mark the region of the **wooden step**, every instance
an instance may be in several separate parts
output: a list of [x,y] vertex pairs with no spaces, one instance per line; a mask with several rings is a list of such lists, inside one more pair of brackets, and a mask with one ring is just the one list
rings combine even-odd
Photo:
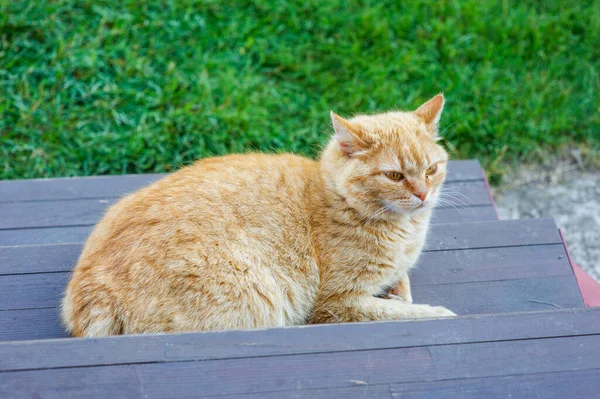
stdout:
[[[458,225],[448,224],[433,226],[424,251],[416,269],[411,272],[414,302],[445,306],[460,314],[480,314],[584,307],[563,243],[553,220],[511,220]],[[0,247],[0,310],[0,340],[18,340],[63,337],[64,333],[59,323],[57,306],[82,247],[82,243],[49,245]]]
[[67,392],[72,397],[170,397],[225,395],[268,397],[363,395],[371,397],[377,393],[389,398],[397,394],[437,397],[458,393],[470,397],[561,397],[577,394],[594,398],[600,387],[600,309],[587,309],[479,316],[467,316],[450,319],[399,322],[359,323],[248,331],[111,337],[94,339],[77,339],[0,343],[0,397],[44,396],[58,392]]
[[[145,186],[165,176],[165,174],[141,174],[135,175],[101,176],[62,178],[14,180],[10,181],[0,181],[0,203],[46,201],[62,201],[86,199],[118,198]],[[484,173],[478,161],[474,160],[449,161],[446,183],[484,182],[485,178]]]
[[[4,181],[0,181],[0,246],[68,243],[84,241],[109,206],[115,203],[119,198],[165,176],[160,174],[151,175],[134,175]],[[438,207],[434,212],[432,223],[460,223],[486,221],[498,219],[482,168],[477,161],[450,161],[446,188],[449,201],[455,205]]]
[[436,209],[426,247],[412,276],[414,302],[448,306],[460,315],[456,318],[435,320],[340,324],[265,330],[110,337],[94,339],[55,339],[66,336],[58,317],[57,305],[86,238],[107,207],[120,197],[158,179],[163,175],[138,175],[0,182],[0,342],[0,392],[0,397],[177,397],[206,395],[262,398],[299,397],[482,397],[595,397],[600,388],[600,309],[585,310],[564,244],[553,220],[498,221],[484,175],[478,161],[452,161],[446,187],[453,191],[457,207]]

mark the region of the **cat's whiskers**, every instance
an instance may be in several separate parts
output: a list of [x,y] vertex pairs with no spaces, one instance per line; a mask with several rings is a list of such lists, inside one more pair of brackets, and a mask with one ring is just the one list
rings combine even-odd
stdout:
[[443,194],[445,195],[441,195],[437,198],[440,198],[454,205],[465,207],[466,207],[470,206],[462,200],[458,198],[452,196],[448,194]]
[[460,196],[466,200],[467,201],[472,203],[472,200],[467,196],[463,193],[453,188],[447,187],[443,187],[440,189],[440,193],[453,194]]
[[438,201],[443,205],[447,205],[454,209],[458,212],[461,217],[463,217],[463,215],[460,209],[453,203],[443,198],[439,198],[438,196]]
[[[439,197],[446,199],[454,200],[458,202],[457,206],[458,205],[466,206],[473,205],[473,201],[461,193],[453,191],[440,190]],[[466,201],[470,202],[470,204],[466,202],[461,198],[460,198],[456,195],[459,194],[466,198]]]
[[444,192],[440,192],[438,196],[438,200],[441,199],[454,203],[454,201],[456,201],[456,205],[467,206],[469,205],[462,199],[455,196],[454,193]]

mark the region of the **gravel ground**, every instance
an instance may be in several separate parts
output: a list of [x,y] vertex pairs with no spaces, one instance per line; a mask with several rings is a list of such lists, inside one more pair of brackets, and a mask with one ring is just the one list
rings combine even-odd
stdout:
[[[553,176],[552,181],[541,181],[526,183],[513,183],[513,187],[506,186],[495,189],[494,197],[497,203],[498,212],[501,219],[548,218],[554,218],[562,231],[573,260],[595,279],[600,282],[600,170],[591,172],[574,171],[563,173],[559,177]],[[512,181],[531,181],[532,172],[527,172],[526,176],[516,177]]]

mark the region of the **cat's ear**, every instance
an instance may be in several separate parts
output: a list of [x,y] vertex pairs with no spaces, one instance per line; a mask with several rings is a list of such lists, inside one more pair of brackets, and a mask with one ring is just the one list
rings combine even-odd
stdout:
[[367,141],[362,136],[360,130],[358,129],[345,119],[331,111],[330,114],[332,123],[335,133],[335,139],[338,143],[340,151],[347,156],[355,155],[362,151],[367,150],[369,146]]
[[416,110],[414,112],[415,115],[425,122],[428,129],[433,135],[437,135],[440,118],[444,107],[445,101],[443,94],[440,93],[429,100],[423,104]]

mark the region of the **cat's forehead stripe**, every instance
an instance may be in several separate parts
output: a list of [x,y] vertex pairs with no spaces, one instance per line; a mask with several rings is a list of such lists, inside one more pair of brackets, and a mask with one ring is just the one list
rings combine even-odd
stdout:
[[382,169],[392,171],[396,171],[403,168],[399,158],[396,156],[392,150],[388,148],[385,154],[382,164]]
[[407,171],[428,168],[433,162],[433,158],[437,163],[438,159],[420,143],[412,143],[410,144],[403,144],[400,149],[400,150],[396,156],[402,170]]
[[430,144],[431,138],[425,126],[412,113],[402,112],[389,112],[384,114],[374,115],[358,115],[351,120],[360,130],[372,137],[378,137],[382,146],[385,150],[380,160],[380,167],[389,170],[394,169],[409,172],[419,173],[439,160],[440,156]]

